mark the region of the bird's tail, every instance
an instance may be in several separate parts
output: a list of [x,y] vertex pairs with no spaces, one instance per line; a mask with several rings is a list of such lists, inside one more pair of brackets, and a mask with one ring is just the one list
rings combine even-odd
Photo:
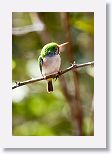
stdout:
[[48,92],[52,92],[53,91],[53,87],[52,80],[48,80],[48,85],[47,90]]

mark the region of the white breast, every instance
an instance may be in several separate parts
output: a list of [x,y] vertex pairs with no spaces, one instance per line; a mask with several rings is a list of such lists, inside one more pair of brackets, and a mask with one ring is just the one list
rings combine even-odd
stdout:
[[60,55],[56,55],[52,57],[47,57],[43,59],[42,73],[42,74],[46,76],[46,75],[50,75],[49,74],[58,72],[60,68],[61,60]]

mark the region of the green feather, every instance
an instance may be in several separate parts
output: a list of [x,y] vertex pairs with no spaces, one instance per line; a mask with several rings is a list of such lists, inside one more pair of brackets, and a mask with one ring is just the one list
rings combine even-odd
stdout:
[[44,58],[49,52],[53,52],[58,48],[58,44],[54,42],[52,42],[47,44],[42,48],[41,53],[41,57]]
[[42,70],[43,60],[44,59],[40,56],[39,55],[38,62],[41,73],[42,75]]

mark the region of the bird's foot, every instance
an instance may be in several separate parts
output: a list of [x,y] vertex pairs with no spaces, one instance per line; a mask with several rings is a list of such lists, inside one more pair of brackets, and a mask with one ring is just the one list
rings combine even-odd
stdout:
[[42,77],[46,80],[47,80],[47,76],[46,75],[42,75]]
[[61,71],[58,71],[56,76],[55,79],[56,82],[57,78],[59,78],[60,74],[61,76]]

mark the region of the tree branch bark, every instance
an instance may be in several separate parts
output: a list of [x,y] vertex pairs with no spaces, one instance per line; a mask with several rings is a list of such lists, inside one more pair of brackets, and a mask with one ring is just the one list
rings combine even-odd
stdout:
[[57,73],[51,74],[45,77],[37,78],[30,79],[25,81],[15,81],[16,85],[11,88],[14,89],[16,88],[24,85],[29,84],[43,80],[46,80],[50,78],[55,78],[61,76],[63,74],[68,72],[69,71],[74,69],[75,71],[76,68],[80,68],[91,65],[91,66],[94,65],[94,61],[90,62],[89,62],[81,64],[74,64],[76,63],[73,64],[69,67],[64,70]]
[[[72,88],[74,93],[73,98],[72,96],[69,100],[69,103],[71,111],[71,115],[73,127],[73,134],[78,135],[83,135],[83,112],[81,102],[80,95],[79,82],[79,78],[77,70],[75,71],[72,70],[73,78],[74,83],[73,84]],[[67,58],[70,63],[73,63],[74,59],[74,53],[76,52],[73,52],[74,50],[72,39],[71,31],[70,20],[69,13],[65,12],[63,13],[61,13],[62,20],[63,24],[63,26],[65,33],[65,38],[66,42],[70,42],[70,44],[68,44],[66,48],[67,50],[66,54]],[[67,90],[68,95],[69,94],[69,90]]]

